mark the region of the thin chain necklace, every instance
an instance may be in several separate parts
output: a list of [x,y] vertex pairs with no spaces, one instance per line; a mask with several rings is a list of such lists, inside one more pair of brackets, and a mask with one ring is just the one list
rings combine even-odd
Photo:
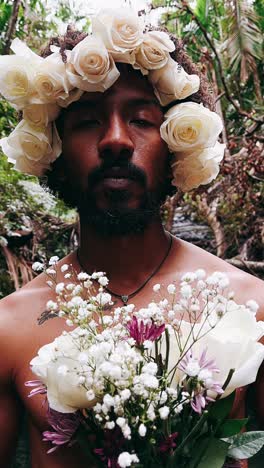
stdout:
[[[109,292],[112,295],[118,298],[122,301],[124,305],[127,305],[128,301],[142,290],[146,285],[160,269],[168,257],[172,247],[173,239],[172,235],[170,233],[170,239],[168,248],[162,260],[161,261],[151,274],[147,278],[136,290],[129,294],[120,294],[116,293],[109,288],[105,286],[105,290]],[[80,262],[79,250],[77,250],[77,258],[80,265],[83,270],[89,274],[91,273],[87,272],[83,266],[81,260]]]

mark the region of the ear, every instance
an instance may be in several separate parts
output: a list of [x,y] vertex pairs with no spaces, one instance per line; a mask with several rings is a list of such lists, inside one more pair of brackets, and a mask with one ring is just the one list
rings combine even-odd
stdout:
[[168,150],[167,166],[167,170],[165,176],[167,180],[171,182],[173,178],[172,165],[175,159],[175,157],[174,153],[173,153]]

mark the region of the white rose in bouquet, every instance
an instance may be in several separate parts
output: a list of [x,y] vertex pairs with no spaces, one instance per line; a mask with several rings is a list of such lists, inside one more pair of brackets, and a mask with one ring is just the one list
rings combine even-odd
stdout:
[[193,94],[199,90],[200,84],[200,79],[198,75],[190,75],[186,73],[182,66],[170,57],[164,67],[149,72],[148,78],[154,88],[154,92],[162,106],[165,106],[171,102],[178,99],[183,99]]
[[216,113],[209,110],[201,104],[191,102],[174,105],[165,115],[165,120],[161,126],[160,130],[161,136],[166,142],[171,151],[179,152],[190,151],[198,148],[213,147],[215,144],[223,126],[221,119]]
[[104,44],[100,38],[92,36],[88,36],[77,44],[73,49],[66,67],[66,72],[70,82],[73,86],[88,92],[102,92],[111,87],[118,78],[120,74],[116,67],[114,60],[109,54]]
[[113,56],[114,60],[129,63],[134,63],[135,59],[135,49],[140,45],[143,40],[143,23],[142,18],[138,17],[137,13],[130,9],[126,8],[120,8],[115,10],[109,9],[101,10],[92,20],[92,28],[93,34],[100,36],[110,54]]
[[184,191],[188,191],[198,187],[200,185],[204,185],[209,183],[216,178],[219,172],[219,164],[224,156],[225,144],[217,142],[213,147],[200,150],[196,150],[191,153],[177,153],[176,157],[176,161],[172,164],[173,178],[172,184]]
[[[182,321],[181,326],[181,343],[183,347],[188,344],[185,349],[189,348],[194,340],[195,342],[192,347],[192,354],[197,362],[204,351],[206,350],[206,359],[213,360],[220,373],[214,373],[213,378],[223,386],[231,369],[234,369],[234,373],[224,393],[221,397],[226,397],[237,388],[253,383],[256,379],[258,370],[264,358],[264,346],[257,341],[264,335],[264,322],[257,322],[255,317],[251,310],[243,306],[239,305],[232,301],[227,301],[227,310],[221,318],[218,317],[217,313],[213,312],[210,319],[206,321],[201,334],[200,330],[201,326],[198,322],[195,325],[188,322]],[[179,359],[180,354],[178,345],[173,335],[171,335],[171,347],[169,365],[170,370]],[[174,387],[182,378],[182,371],[177,370],[174,377],[173,383]],[[205,335],[197,340],[195,339],[200,335]],[[197,369],[197,376],[201,369]],[[210,327],[214,324],[214,328]]]
[[38,352],[38,354],[30,363],[32,370],[41,380],[47,387],[47,396],[50,407],[54,410],[64,413],[69,413],[74,412],[81,408],[87,408],[94,405],[96,401],[89,401],[86,396],[87,390],[83,384],[86,378],[82,379],[88,367],[80,360],[80,343],[76,330],[74,334],[69,333],[65,333],[58,337],[51,343],[43,346]]
[[136,53],[136,61],[133,67],[140,70],[143,75],[148,74],[149,70],[159,69],[165,66],[169,59],[170,58],[169,53],[175,50],[175,46],[173,42],[166,33],[159,31],[151,31],[144,34],[144,38],[141,44]]

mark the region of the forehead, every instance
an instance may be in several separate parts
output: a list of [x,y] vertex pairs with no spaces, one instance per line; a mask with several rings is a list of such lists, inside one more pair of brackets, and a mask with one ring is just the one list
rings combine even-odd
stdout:
[[[155,95],[151,83],[139,71],[135,70],[131,67],[120,67],[120,76],[116,82],[107,90],[104,92],[86,92],[83,94],[78,102],[83,103],[87,102],[97,103],[101,103],[105,106],[110,105],[122,105],[122,103],[126,104],[128,102],[132,104],[133,102],[138,103],[142,102],[142,105],[149,103],[162,109]],[[78,104],[74,103],[67,108],[70,110]]]

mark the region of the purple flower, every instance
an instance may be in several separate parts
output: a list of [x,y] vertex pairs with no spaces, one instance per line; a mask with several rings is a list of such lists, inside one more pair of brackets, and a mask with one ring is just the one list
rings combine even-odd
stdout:
[[161,442],[158,448],[158,451],[164,454],[172,454],[174,448],[176,448],[176,444],[175,440],[178,436],[178,432],[175,432],[170,435]]
[[27,396],[30,398],[38,394],[40,394],[42,395],[47,393],[46,385],[42,382],[39,380],[32,380],[25,382],[25,386],[32,387],[37,387],[30,391],[29,395]]
[[61,413],[56,411],[49,408],[48,415],[48,421],[54,430],[54,432],[48,431],[43,432],[43,441],[48,441],[52,443],[55,447],[51,448],[47,453],[51,453],[56,450],[59,446],[63,445],[72,446],[76,442],[73,438],[73,436],[77,430],[80,424],[80,417],[78,413]]
[[102,462],[105,463],[107,468],[119,468],[119,465],[117,461],[120,454],[125,443],[125,440],[119,427],[117,427],[112,430],[105,430],[102,440],[103,447],[94,449],[94,453],[99,456]]
[[223,468],[242,468],[241,462],[239,460],[235,460],[230,458],[227,458],[225,464],[224,463]]
[[199,359],[194,358],[191,350],[187,352],[185,356],[181,361],[178,367],[186,374],[186,386],[191,395],[191,406],[195,412],[201,414],[206,405],[211,401],[216,401],[212,396],[208,395],[208,392],[212,392],[218,394],[222,394],[223,390],[219,382],[213,380],[213,372],[218,373],[219,371],[214,361],[206,359],[206,354],[207,350],[205,348]]
[[131,337],[136,341],[137,345],[142,345],[146,339],[147,340],[154,341],[160,337],[163,332],[165,328],[165,324],[159,326],[154,324],[155,323],[148,324],[144,324],[143,320],[138,320],[134,315],[132,319],[128,324],[127,327]]

